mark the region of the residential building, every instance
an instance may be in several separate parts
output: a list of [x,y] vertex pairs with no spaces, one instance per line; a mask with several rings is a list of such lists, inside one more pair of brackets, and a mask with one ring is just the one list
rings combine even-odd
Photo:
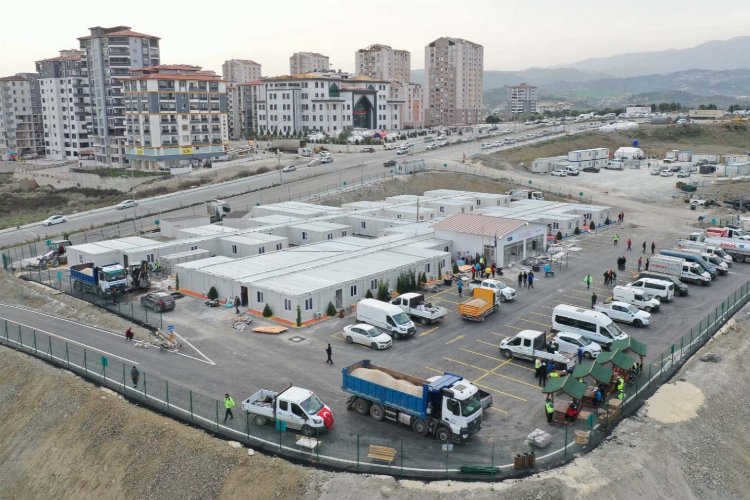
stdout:
[[224,62],[222,66],[222,76],[225,81],[233,83],[243,83],[260,80],[261,76],[261,65],[251,60],[239,59],[232,59]]
[[259,89],[257,104],[258,129],[260,133],[289,133],[317,131],[336,136],[345,130],[359,129],[376,130],[396,130],[400,128],[403,99],[394,100],[390,98],[390,82],[359,76],[354,76],[344,73],[309,73],[263,79],[263,84]]
[[259,94],[264,84],[260,79],[256,81],[233,85],[229,85],[227,90],[228,100],[228,112],[229,136],[231,140],[238,140],[247,138],[256,135],[258,131],[258,124],[257,103]]
[[23,155],[44,155],[44,149],[41,104],[37,74],[32,73],[21,73],[16,75],[0,78],[0,160],[11,160]]
[[569,111],[573,109],[573,104],[569,102],[565,101],[554,102],[552,101],[537,101],[537,113],[543,113],[548,111],[551,112],[556,112]]
[[90,28],[90,35],[79,38],[80,48],[83,52],[81,67],[89,81],[91,100],[91,123],[88,129],[94,151],[96,161],[102,164],[125,163],[125,144],[126,132],[123,81],[131,76],[134,69],[158,65],[160,61],[158,37],[132,31],[129,26],[118,26],[109,28],[97,27]]
[[290,58],[290,73],[291,75],[315,72],[328,72],[330,66],[328,57],[318,53],[310,52],[300,52],[293,54]]
[[508,105],[509,109],[512,114],[524,114],[537,113],[538,88],[526,83],[521,83],[521,84],[510,86],[508,89]]
[[390,46],[379,44],[375,44],[366,48],[358,50],[355,54],[355,71],[357,75],[370,77],[379,80],[399,80],[403,82],[407,82],[411,81],[410,53],[405,50],[394,50]]
[[399,128],[404,129],[411,129],[422,128],[424,125],[423,88],[420,84],[396,80],[391,80],[389,86],[390,91],[389,95],[391,103],[401,103],[402,105],[400,116]]
[[652,110],[650,105],[631,105],[626,107],[625,114],[628,116],[647,115],[651,114]]
[[73,160],[93,158],[88,130],[91,104],[89,84],[82,67],[83,51],[73,50],[61,50],[59,56],[35,62],[39,80],[43,126],[45,154],[47,158],[58,160]]
[[427,126],[458,125],[470,125],[482,122],[483,84],[483,46],[460,38],[442,37],[425,46],[425,118]]
[[203,71],[198,66],[178,65],[160,65],[134,70],[132,76],[123,80],[124,102],[127,146],[126,150],[127,158],[136,168],[148,170],[166,169],[171,167],[191,165],[197,161],[213,158],[223,155],[229,139],[227,117],[228,108],[226,82],[213,72]]

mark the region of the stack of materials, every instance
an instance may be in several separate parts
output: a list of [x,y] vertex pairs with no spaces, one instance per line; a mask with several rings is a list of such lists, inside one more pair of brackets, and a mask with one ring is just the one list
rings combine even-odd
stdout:
[[548,433],[542,429],[536,428],[533,432],[528,435],[525,442],[529,445],[538,448],[544,448],[550,444],[552,440],[552,436]]
[[385,387],[419,397],[422,397],[422,388],[405,380],[397,379],[386,373],[376,369],[361,368],[357,368],[350,374],[358,378],[372,382]]

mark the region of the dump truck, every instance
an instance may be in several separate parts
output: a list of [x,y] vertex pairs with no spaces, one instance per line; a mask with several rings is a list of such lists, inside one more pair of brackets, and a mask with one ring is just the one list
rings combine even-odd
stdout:
[[265,389],[261,389],[242,402],[242,408],[248,415],[253,415],[254,424],[261,426],[267,423],[279,421],[284,422],[286,427],[301,431],[305,436],[310,436],[331,428],[333,424],[333,415],[329,407],[324,404],[311,390],[291,385],[280,392]]
[[347,402],[347,407],[362,415],[369,415],[374,419],[380,421],[387,419],[410,427],[413,432],[423,436],[432,435],[441,443],[462,442],[467,440],[481,429],[483,410],[478,388],[460,376],[446,372],[435,380],[429,381],[375,365],[368,360],[363,360],[342,369],[342,389],[352,395]]
[[553,343],[547,341],[546,332],[531,330],[523,330],[511,337],[504,339],[500,342],[499,349],[500,353],[508,359],[516,358],[532,361],[536,359],[540,359],[545,362],[552,361],[557,368],[566,370],[574,367],[576,363],[575,358],[572,354],[563,353],[556,349]]
[[225,215],[231,211],[229,203],[225,201],[217,199],[206,201],[207,213],[210,217],[210,222],[212,223],[219,222],[223,219]]
[[405,293],[392,300],[391,304],[398,306],[405,313],[416,322],[427,324],[432,324],[437,322],[447,315],[447,309],[443,307],[434,305],[430,303],[425,303],[424,295],[417,293]]
[[486,288],[475,288],[473,291],[473,297],[462,303],[458,304],[458,313],[464,319],[475,321],[483,322],[486,317],[498,308],[497,303],[496,295],[494,290]]
[[88,293],[97,294],[109,295],[113,293],[123,293],[127,291],[129,284],[128,276],[126,271],[122,265],[118,263],[114,263],[102,266],[96,266],[92,263],[84,263],[70,266],[70,276],[73,283],[72,285],[74,289]]

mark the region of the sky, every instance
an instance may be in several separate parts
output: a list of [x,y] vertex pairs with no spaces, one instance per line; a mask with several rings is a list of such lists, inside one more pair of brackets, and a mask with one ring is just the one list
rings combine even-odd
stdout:
[[744,0],[381,0],[366,2],[359,0],[203,0],[110,0],[80,1],[0,0],[4,20],[0,29],[0,76],[34,71],[34,61],[55,56],[59,50],[78,47],[77,38],[89,34],[88,27],[126,25],[139,32],[161,37],[161,62],[192,64],[220,73],[222,61],[233,58],[251,59],[261,64],[264,77],[289,73],[289,56],[301,50],[327,54],[334,69],[353,71],[355,50],[377,43],[411,51],[412,69],[424,68],[424,46],[441,35],[462,38],[484,45],[484,70],[517,70],[563,64],[589,58],[625,53],[691,47],[710,40],[725,39],[750,34],[750,1]]

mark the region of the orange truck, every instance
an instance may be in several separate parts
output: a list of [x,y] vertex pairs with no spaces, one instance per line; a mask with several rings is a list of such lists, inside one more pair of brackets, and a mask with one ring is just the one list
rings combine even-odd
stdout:
[[485,288],[475,288],[473,291],[473,297],[470,299],[458,305],[458,312],[461,317],[468,320],[473,321],[483,322],[485,318],[496,310],[496,299],[494,290]]

